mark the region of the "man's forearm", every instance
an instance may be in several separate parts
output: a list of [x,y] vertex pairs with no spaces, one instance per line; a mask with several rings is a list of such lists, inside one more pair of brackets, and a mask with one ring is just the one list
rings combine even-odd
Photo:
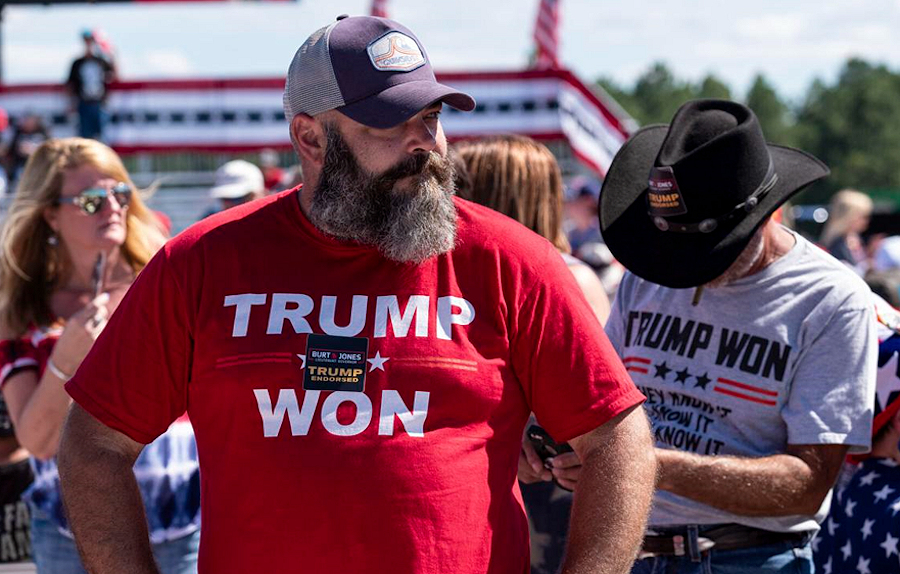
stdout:
[[729,456],[706,456],[666,449],[656,449],[659,463],[659,488],[731,513],[747,516],[780,516],[816,513],[836,474],[835,464],[838,468],[846,447],[830,444],[832,462],[821,467],[791,454],[779,454],[758,458],[745,458]]
[[583,456],[583,467],[575,493],[570,529],[563,574],[622,574],[630,572],[634,560],[640,548],[654,488],[656,467],[653,450],[643,413],[639,408],[628,417],[635,417],[628,432],[614,435],[602,445]]
[[160,574],[152,555],[142,499],[132,469],[134,457],[120,451],[108,437],[98,436],[84,427],[82,418],[91,417],[76,405],[65,426],[58,459],[63,498],[67,515],[86,569],[93,574]]

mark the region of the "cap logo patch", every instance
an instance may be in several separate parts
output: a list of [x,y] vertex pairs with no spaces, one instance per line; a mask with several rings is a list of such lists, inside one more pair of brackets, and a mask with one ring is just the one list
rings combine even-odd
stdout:
[[684,214],[688,211],[671,167],[653,167],[650,172],[648,184],[648,195],[649,211],[651,215],[664,217]]
[[372,42],[368,45],[367,50],[370,60],[376,69],[382,71],[394,71],[407,72],[418,68],[426,63],[425,58],[416,42],[408,36],[400,32],[393,31]]

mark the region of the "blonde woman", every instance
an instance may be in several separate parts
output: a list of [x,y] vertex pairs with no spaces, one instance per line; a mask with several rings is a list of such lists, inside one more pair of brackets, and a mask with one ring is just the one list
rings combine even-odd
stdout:
[[850,189],[844,189],[834,195],[829,205],[829,217],[823,229],[820,239],[820,244],[833,256],[851,266],[860,273],[864,273],[866,269],[866,250],[861,234],[867,229],[873,208],[873,202],[869,196],[861,192]]
[[[469,178],[457,178],[468,183],[459,191],[460,196],[498,211],[518,221],[551,242],[565,260],[601,324],[605,324],[610,312],[610,304],[602,283],[590,267],[570,255],[570,246],[562,229],[563,213],[563,183],[560,169],[553,155],[544,145],[524,136],[504,135],[471,142],[462,142],[455,147]],[[561,454],[552,459],[551,470],[545,469],[528,441],[524,441],[519,467],[519,478],[524,484],[522,491],[532,531],[532,543],[537,552],[532,551],[532,572],[536,574],[555,573],[562,561],[572,500],[571,494],[556,485],[572,490],[580,462],[574,453]],[[546,482],[552,479],[558,484]]]
[[[31,510],[33,556],[40,574],[80,574],[84,572],[63,511],[55,458],[62,425],[71,401],[62,386],[72,376],[136,276],[165,240],[158,218],[143,203],[119,158],[112,149],[92,139],[70,138],[45,141],[28,160],[0,238],[0,387],[19,441],[30,453],[35,480],[24,496]],[[163,572],[181,573],[195,572],[199,529],[199,500],[196,449],[190,424],[185,420],[176,423],[145,450],[134,466],[147,511],[153,548]]]
[[454,147],[468,172],[468,188],[460,191],[460,196],[498,211],[516,220],[550,241],[562,255],[601,323],[605,323],[610,311],[610,305],[602,284],[591,268],[571,255],[568,241],[562,228],[564,188],[560,169],[555,158],[547,147],[525,136],[503,135],[475,141],[464,141]]

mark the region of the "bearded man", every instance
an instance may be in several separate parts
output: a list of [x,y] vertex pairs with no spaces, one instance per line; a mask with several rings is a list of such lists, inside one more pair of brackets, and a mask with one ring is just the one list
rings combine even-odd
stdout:
[[76,401],[64,431],[59,460],[67,511],[88,570],[99,573],[155,573],[139,501],[129,468],[140,449],[186,409],[195,427],[201,463],[202,513],[200,573],[526,573],[529,569],[527,526],[515,477],[523,427],[532,410],[557,440],[570,441],[585,463],[576,497],[567,572],[627,572],[638,549],[652,491],[655,463],[642,400],[554,247],[511,220],[453,196],[453,173],[439,116],[444,103],[466,111],[475,108],[471,97],[436,82],[424,49],[408,29],[386,18],[342,18],[312,35],[297,51],[287,76],[283,103],[304,175],[304,186],[209,217],[170,242],[145,269],[67,388]]

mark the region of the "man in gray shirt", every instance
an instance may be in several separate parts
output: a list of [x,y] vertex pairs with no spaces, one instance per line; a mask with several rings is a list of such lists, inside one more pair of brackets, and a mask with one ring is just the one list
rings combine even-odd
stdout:
[[611,251],[629,270],[621,284],[606,331],[647,401],[644,406],[653,424],[660,479],[642,555],[633,572],[781,572],[785,567],[812,572],[809,542],[829,508],[832,488],[846,454],[869,449],[877,346],[873,313],[865,284],[837,260],[772,219],[773,212],[799,189],[829,174],[825,165],[803,151],[767,144],[752,110],[720,99],[685,103],[669,125],[643,128],[620,151],[610,169],[601,194],[601,229]]

